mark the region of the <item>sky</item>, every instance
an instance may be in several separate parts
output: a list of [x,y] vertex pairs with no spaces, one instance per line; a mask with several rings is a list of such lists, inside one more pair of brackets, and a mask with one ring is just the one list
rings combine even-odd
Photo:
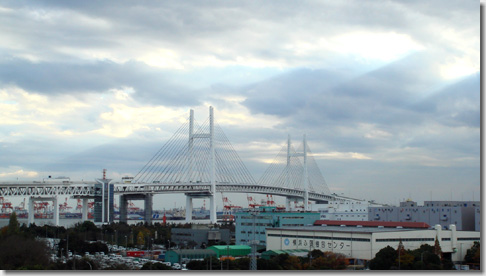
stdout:
[[[259,179],[290,136],[296,148],[301,144],[304,134],[331,192],[393,205],[408,197],[419,202],[426,200],[480,200],[480,7],[478,1],[277,1],[7,1],[0,2],[0,166],[0,181],[36,181],[50,176],[68,176],[73,180],[90,180],[101,177],[103,168],[115,180],[136,174],[188,118],[190,109],[194,109],[196,120],[202,123],[208,116],[209,105],[214,107],[216,120],[255,179]],[[181,207],[184,197],[180,195],[169,198],[158,196],[154,201],[157,208]],[[242,205],[246,202],[246,195],[227,195],[234,203]]]

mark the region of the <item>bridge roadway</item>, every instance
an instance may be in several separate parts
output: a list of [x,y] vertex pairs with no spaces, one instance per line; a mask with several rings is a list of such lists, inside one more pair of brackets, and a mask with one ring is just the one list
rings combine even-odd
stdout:
[[[120,222],[127,222],[127,200],[144,199],[144,220],[150,224],[152,220],[153,195],[158,194],[185,193],[186,199],[186,221],[190,222],[192,218],[192,199],[204,197],[209,198],[212,206],[216,196],[211,193],[211,183],[190,182],[186,183],[112,183],[107,179],[98,179],[97,182],[76,182],[72,181],[54,182],[20,182],[0,183],[0,197],[29,197],[29,204],[28,221],[29,225],[34,223],[34,201],[53,201],[54,211],[54,225],[59,225],[59,213],[58,196],[65,196],[83,199],[82,210],[82,220],[88,220],[88,198],[98,198],[102,204],[95,208],[101,208],[99,211],[102,216],[98,222],[112,221],[113,199],[108,200],[107,193],[103,198],[101,189],[96,184],[106,183],[113,184],[113,193],[120,196]],[[282,196],[286,198],[286,208],[290,208],[290,202],[299,199],[305,199],[305,191],[288,188],[249,184],[216,183],[216,193],[220,192],[233,193],[253,193]],[[344,200],[336,196],[309,192],[308,199],[318,202],[326,202],[330,200]],[[210,219],[216,224],[216,209],[209,209],[212,214]]]
[[[8,182],[0,183],[0,197],[44,197],[61,196],[84,197],[96,197],[95,184],[98,182],[79,182],[71,181],[67,183],[26,182]],[[197,194],[210,194],[211,190],[211,183],[197,183],[191,182],[189,183],[114,183],[114,193],[118,195],[147,194],[161,194],[174,193]],[[290,188],[277,187],[249,184],[216,183],[216,192],[235,193],[247,193],[268,194],[286,197],[300,198],[304,198],[304,191]],[[309,192],[309,200],[318,201],[325,201],[337,199],[335,196]]]

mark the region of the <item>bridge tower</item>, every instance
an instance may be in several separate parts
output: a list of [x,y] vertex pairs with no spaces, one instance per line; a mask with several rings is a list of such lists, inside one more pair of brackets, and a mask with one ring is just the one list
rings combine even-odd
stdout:
[[[211,223],[217,223],[216,206],[216,163],[215,150],[214,127],[214,111],[212,106],[210,106],[209,111],[210,112],[209,119],[209,133],[194,133],[194,111],[190,109],[189,134],[189,176],[192,176],[192,169],[194,160],[193,147],[194,143],[194,139],[198,138],[209,139],[210,167],[210,179],[211,189],[209,197],[210,199],[210,219]],[[206,196],[186,194],[186,221],[191,221],[192,217],[192,210],[193,208],[192,199],[198,197],[204,197]]]
[[[308,161],[308,152],[307,147],[306,136],[304,133],[303,138],[303,152],[297,152],[291,153],[291,142],[290,135],[288,135],[287,153],[286,174],[286,181],[289,182],[291,178],[289,174],[290,170],[291,162],[291,157],[303,157],[303,171],[302,180],[304,191],[304,210],[309,211],[309,184]],[[287,197],[286,202],[286,208],[289,209],[290,207],[290,202],[296,200],[293,198]]]

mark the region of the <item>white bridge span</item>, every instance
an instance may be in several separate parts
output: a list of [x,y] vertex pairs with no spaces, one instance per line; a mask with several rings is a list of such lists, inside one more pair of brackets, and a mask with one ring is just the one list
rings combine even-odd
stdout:
[[[5,198],[10,197],[18,197],[29,198],[29,224],[34,222],[34,215],[33,205],[35,201],[45,201],[52,200],[54,208],[54,224],[59,225],[59,213],[58,196],[67,196],[73,198],[79,198],[83,199],[82,219],[87,220],[87,200],[101,197],[104,192],[95,186],[100,185],[99,182],[74,182],[58,184],[54,183],[18,182],[8,182],[0,183],[0,196]],[[184,193],[188,198],[207,197],[214,195],[211,183],[161,183],[157,184],[149,183],[109,183],[113,188],[113,195],[125,196],[125,201],[130,198],[139,199],[151,198],[154,194],[163,194]],[[239,184],[217,183],[215,193],[250,193],[281,196],[287,198],[287,208],[291,200],[305,198],[305,191],[298,189],[250,184]],[[332,200],[343,200],[332,195],[309,192],[307,199],[318,202],[326,202]],[[186,206],[186,220],[191,221],[192,206]],[[144,219],[151,221],[151,206],[145,206],[150,212]],[[109,210],[109,206],[103,206],[103,209]],[[100,201],[110,204],[108,200],[104,200]],[[125,204],[121,198],[120,200],[121,204]]]
[[210,221],[216,224],[216,193],[253,193],[286,197],[287,209],[291,202],[298,199],[303,201],[305,210],[310,210],[309,201],[324,202],[332,200],[345,200],[331,194],[307,144],[305,135],[301,146],[297,151],[291,146],[290,135],[287,143],[266,171],[258,183],[253,178],[219,126],[214,123],[213,107],[210,107],[210,116],[199,128],[194,120],[194,113],[191,109],[189,119],[128,183],[115,183],[105,178],[90,182],[63,181],[62,183],[44,182],[23,182],[0,183],[0,197],[29,197],[29,223],[33,222],[33,209],[34,201],[53,200],[55,223],[59,225],[57,196],[66,196],[83,199],[83,219],[87,219],[88,198],[95,198],[95,222],[113,222],[114,202],[114,195],[118,195],[120,202],[120,221],[126,221],[128,200],[143,199],[145,206],[145,220],[151,223],[152,215],[153,195],[158,194],[185,193],[186,199],[186,221],[192,220],[192,199],[205,197],[210,199]]

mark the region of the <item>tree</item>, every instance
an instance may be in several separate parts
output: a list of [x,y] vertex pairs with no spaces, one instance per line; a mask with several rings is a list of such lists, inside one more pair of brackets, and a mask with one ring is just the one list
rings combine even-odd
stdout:
[[142,266],[141,270],[172,270],[172,268],[171,267],[166,265],[162,263],[155,263],[147,262]]
[[141,246],[145,244],[145,236],[143,232],[144,231],[139,231],[137,235],[137,245]]
[[396,265],[398,265],[398,269],[403,270],[407,270],[412,268],[415,257],[408,251],[406,250],[405,249],[401,240],[400,239],[399,244],[397,250],[397,258],[395,261]]
[[10,216],[9,222],[7,230],[7,235],[12,235],[17,234],[20,232],[19,223],[17,219],[17,216],[15,212],[13,212]]
[[442,259],[442,252],[439,241],[438,236],[436,236],[434,246],[434,253],[438,256],[439,256],[440,259]]
[[198,246],[197,242],[196,242],[192,240],[190,240],[187,244],[188,248],[192,249],[193,248],[197,247]]
[[299,258],[295,256],[290,256],[287,254],[283,254],[281,255],[286,255],[288,256],[283,263],[282,267],[283,267],[284,270],[301,270],[302,268],[302,266]]
[[395,261],[398,257],[397,251],[393,248],[391,246],[387,246],[379,251],[375,256],[370,262],[370,269],[373,270],[389,270],[395,263]]
[[[275,257],[272,257],[270,260],[262,259],[263,258],[257,259],[257,269],[260,270],[281,270],[283,269],[277,262]],[[235,261],[239,262],[240,269],[244,270],[248,270],[250,266],[250,259],[248,258],[241,258],[243,259],[238,259]]]
[[418,270],[437,270],[441,268],[441,261],[439,257],[434,253],[435,247],[427,244],[422,244],[419,248],[414,250],[410,252],[414,257],[414,262],[411,269]]
[[[340,270],[345,269],[348,263],[344,255],[327,251],[328,252],[323,252],[318,250],[316,250],[309,253],[314,256],[311,261],[310,266],[307,261],[303,264],[303,269],[322,270]],[[314,251],[318,251],[322,253],[315,252]]]
[[324,256],[324,252],[320,250],[316,249],[315,249],[310,252],[309,253],[310,256],[314,259],[319,257],[323,257]]
[[467,250],[465,257],[465,262],[468,263],[480,264],[480,242],[475,241],[471,248]]
[[47,269],[47,265],[49,264],[49,260],[47,247],[45,243],[40,241],[37,241],[31,238],[18,235],[11,235],[4,239],[0,240],[0,269],[5,270],[28,269]]

